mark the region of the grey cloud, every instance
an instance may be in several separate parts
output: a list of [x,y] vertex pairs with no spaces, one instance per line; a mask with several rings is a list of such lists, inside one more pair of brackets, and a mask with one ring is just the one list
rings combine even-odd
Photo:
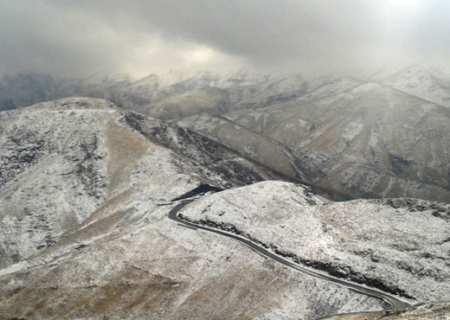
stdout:
[[0,0],[1,7],[0,14],[0,72],[12,72],[28,69],[66,75],[86,75],[97,69],[124,71],[131,65],[139,69],[183,68],[183,53],[201,46],[210,48],[220,55],[213,63],[223,68],[231,68],[239,61],[243,61],[250,67],[275,70],[310,69],[328,70],[361,67],[390,60],[425,59],[447,59],[450,53],[449,24],[448,16],[450,9],[445,1],[431,0],[382,0],[374,2],[355,0],[177,0],[94,0],[62,1],[56,0],[16,1]]

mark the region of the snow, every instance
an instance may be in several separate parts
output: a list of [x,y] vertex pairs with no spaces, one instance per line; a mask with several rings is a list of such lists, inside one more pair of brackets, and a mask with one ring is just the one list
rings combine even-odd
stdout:
[[[276,320],[310,319],[348,311],[380,310],[380,302],[337,285],[299,273],[267,260],[239,243],[222,237],[181,227],[165,217],[175,205],[171,200],[207,182],[237,186],[237,180],[252,176],[251,168],[263,176],[264,172],[236,155],[222,150],[210,141],[202,140],[193,133],[185,135],[174,127],[139,115],[131,123],[131,114],[114,108],[98,108],[109,105],[102,101],[78,98],[41,105],[1,115],[1,120],[8,124],[0,136],[2,145],[0,156],[9,157],[19,150],[33,156],[31,162],[18,167],[18,172],[7,167],[18,163],[13,159],[2,164],[2,172],[12,172],[2,183],[0,193],[1,217],[0,318],[28,316],[34,319],[65,318],[92,319],[138,319],[142,318],[175,320],[182,318],[206,319],[212,315],[224,319],[236,313],[248,318],[263,319],[269,317]],[[207,147],[217,153],[225,163],[216,162],[217,171],[207,164],[213,161],[201,152]],[[11,141],[9,132],[21,128],[19,141]],[[28,230],[34,230],[32,238],[28,236]],[[164,138],[172,142],[166,147]],[[44,242],[46,247],[35,249]],[[312,195],[311,199],[322,200]],[[226,171],[235,168],[236,172]]]
[[[445,105],[450,97],[447,87],[449,77],[434,71],[412,69],[376,83],[349,78],[335,79],[313,88],[297,76],[276,77],[245,72],[227,75],[204,73],[151,76],[134,83],[124,77],[104,79],[103,84],[89,83],[98,90],[118,89],[120,99],[126,93],[141,95],[149,103],[166,95],[203,99],[195,90],[212,87],[226,89],[232,103],[244,102],[254,109],[237,111],[226,116],[237,125],[222,118],[204,114],[181,120],[178,124],[193,131],[121,109],[112,103],[100,99],[72,98],[38,104],[28,109],[0,112],[0,316],[46,319],[46,313],[61,318],[99,319],[105,315],[114,319],[161,318],[165,319],[227,317],[238,314],[250,319],[314,319],[338,313],[380,309],[379,301],[351,291],[341,286],[300,274],[268,260],[236,242],[207,232],[195,231],[178,226],[165,217],[174,205],[171,200],[205,183],[226,188],[279,177],[213,141],[224,144],[251,159],[292,177],[306,173],[320,186],[340,191],[358,190],[357,195],[382,196],[413,196],[448,200],[447,184],[450,147],[448,143],[448,110],[428,101]],[[257,239],[310,261],[319,261],[351,280],[352,275],[375,279],[420,301],[450,299],[450,270],[447,264],[450,245],[449,206],[411,199],[333,203],[313,194],[303,186],[280,182],[264,182],[203,197],[184,209],[183,214],[191,218],[230,223]],[[189,89],[179,93],[170,85],[180,81]],[[399,159],[400,173],[394,176],[395,159]],[[297,150],[292,152],[280,143]],[[69,307],[53,309],[55,305]]]
[[14,273],[18,272],[27,268],[28,267],[28,263],[25,261],[24,261],[19,262],[19,263],[11,265],[6,268],[0,270],[0,277]]
[[410,94],[446,107],[450,107],[450,73],[443,69],[439,69],[423,66],[416,66],[418,65],[408,67],[391,76],[384,79],[383,82],[387,85]]
[[[303,259],[324,262],[343,270],[347,267],[351,267],[352,272],[361,274],[368,278],[376,278],[389,286],[399,288],[419,301],[450,300],[450,267],[445,263],[450,245],[449,218],[450,206],[435,204],[424,201],[403,199],[397,200],[359,200],[337,203],[327,203],[315,197],[309,198],[304,196],[304,189],[300,186],[278,182],[262,182],[254,185],[218,193],[193,203],[184,208],[181,214],[194,221],[205,220],[232,224],[238,229],[267,244],[274,244],[281,250],[295,254]],[[342,271],[349,278],[348,271]],[[443,212],[441,216],[435,212]]]

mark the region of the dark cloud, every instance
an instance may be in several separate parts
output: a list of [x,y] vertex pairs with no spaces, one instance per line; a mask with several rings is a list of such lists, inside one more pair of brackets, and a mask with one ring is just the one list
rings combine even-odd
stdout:
[[445,1],[431,0],[389,0],[371,1],[349,0],[171,0],[79,0],[75,1],[43,0],[28,1],[24,0],[0,0],[0,73],[27,70],[41,71],[61,75],[85,75],[98,71],[145,73],[163,69],[204,68],[227,69],[245,66],[261,69],[286,71],[341,70],[384,64],[389,61],[430,60],[446,60],[450,54],[449,23],[450,5]]

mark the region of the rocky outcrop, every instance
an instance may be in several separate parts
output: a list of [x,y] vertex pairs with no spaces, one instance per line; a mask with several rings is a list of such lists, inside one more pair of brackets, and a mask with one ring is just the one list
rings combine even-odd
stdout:
[[[184,157],[190,159],[196,163],[197,171],[213,170],[223,176],[223,183],[217,180],[218,186],[225,188],[236,186],[249,184],[267,179],[284,179],[279,173],[269,167],[259,163],[246,160],[233,150],[194,131],[172,124],[166,122],[151,120],[147,117],[133,112],[124,113],[124,117],[120,120],[130,128],[137,131],[151,141],[160,145],[169,147],[170,149]],[[202,176],[209,176],[206,172]]]

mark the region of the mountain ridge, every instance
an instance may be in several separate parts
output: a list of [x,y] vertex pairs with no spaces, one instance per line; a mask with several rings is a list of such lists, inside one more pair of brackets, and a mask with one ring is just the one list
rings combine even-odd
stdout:
[[[208,318],[262,320],[320,319],[340,314],[372,312],[380,316],[387,306],[376,297],[356,292],[347,287],[294,270],[260,255],[233,240],[179,225],[168,218],[168,214],[184,201],[193,201],[180,212],[187,217],[222,224],[230,223],[256,240],[272,245],[273,252],[290,258],[294,256],[316,270],[339,275],[349,281],[379,288],[395,294],[402,293],[423,302],[450,296],[447,282],[450,272],[447,265],[449,205],[411,199],[359,200],[348,202],[334,202],[317,195],[305,185],[283,182],[283,177],[267,167],[245,158],[230,148],[189,129],[122,108],[109,101],[89,98],[69,98],[0,113],[0,302],[0,319],[157,319],[179,320],[189,318],[204,319]],[[407,314],[422,311],[419,305],[403,312]],[[434,315],[439,312],[431,307],[425,313]],[[379,237],[383,246],[376,246]]]

